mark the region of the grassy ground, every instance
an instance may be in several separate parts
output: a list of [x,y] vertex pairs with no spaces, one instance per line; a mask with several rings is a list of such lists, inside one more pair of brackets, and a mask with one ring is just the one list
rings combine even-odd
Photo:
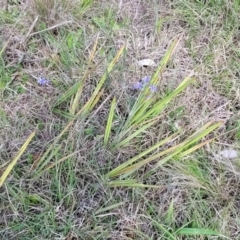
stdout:
[[[125,1],[96,1],[86,0],[64,1],[30,0],[26,1],[7,1],[1,3],[0,24],[0,61],[0,130],[0,176],[31,133],[36,130],[35,136],[0,190],[0,239],[211,239],[239,239],[240,231],[239,209],[240,205],[240,159],[221,156],[220,151],[232,149],[239,152],[240,134],[240,74],[239,70],[240,38],[239,22],[240,4],[238,0],[173,1]],[[162,97],[172,92],[184,78],[190,74],[194,75],[196,81],[166,107],[159,120],[134,140],[123,146],[115,148],[110,143],[103,145],[105,131],[112,98],[117,98],[111,135],[119,136],[121,132],[117,126],[125,121],[139,92],[131,87],[142,77],[153,74],[157,67],[139,67],[136,61],[149,58],[159,64],[173,40],[182,36],[175,52],[161,77],[158,94]],[[139,182],[159,187],[157,188],[127,187],[112,187],[106,183],[105,175],[114,168],[175,132],[179,128],[183,129],[182,138],[186,137],[210,121],[220,121],[224,124],[211,134],[216,139],[190,155],[171,159],[162,165],[146,179],[145,174],[153,165],[148,164],[138,170],[133,176]],[[90,114],[77,118],[58,143],[51,145],[78,109],[73,110],[73,97],[57,106],[58,113],[53,104],[82,78],[86,69],[93,69],[87,77],[77,108],[89,99],[110,62],[125,43],[124,53],[107,77],[103,93]],[[98,43],[93,61],[89,66],[88,61],[97,39]],[[46,85],[38,84],[39,76],[51,81]],[[47,165],[64,160],[45,171]],[[43,157],[50,145],[51,154]],[[62,115],[72,109],[71,115]],[[167,146],[172,146],[173,142],[169,142]]]

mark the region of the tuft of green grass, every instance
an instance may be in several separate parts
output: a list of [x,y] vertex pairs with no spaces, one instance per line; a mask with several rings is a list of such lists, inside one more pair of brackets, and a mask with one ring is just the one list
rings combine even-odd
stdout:
[[[0,33],[1,43],[0,82],[3,90],[0,96],[0,176],[6,176],[4,170],[8,169],[8,175],[0,192],[0,239],[199,239],[239,239],[239,159],[224,159],[217,153],[229,147],[239,152],[239,120],[238,107],[239,103],[238,59],[239,53],[237,44],[239,1],[216,0],[202,1],[124,1],[105,1],[77,0],[45,1],[33,0],[27,2],[8,1],[8,11],[0,10]],[[11,164],[15,149],[22,149],[21,144],[26,141],[26,133],[37,128],[36,133],[16,164]],[[133,90],[131,86],[145,76],[151,76],[150,82],[143,91]],[[139,67],[136,62],[147,57],[160,64],[156,67]],[[41,76],[51,80],[47,86],[41,86],[35,81]],[[150,92],[152,85],[157,88],[156,92]]]
[[67,20],[81,19],[81,18],[86,12],[92,4],[93,2],[92,0],[68,1],[62,0],[58,1],[52,0],[32,0],[28,6],[33,15],[35,15],[39,16],[39,21],[38,25],[40,29],[38,30],[43,30],[44,28],[48,28],[53,26],[59,23],[59,21]]

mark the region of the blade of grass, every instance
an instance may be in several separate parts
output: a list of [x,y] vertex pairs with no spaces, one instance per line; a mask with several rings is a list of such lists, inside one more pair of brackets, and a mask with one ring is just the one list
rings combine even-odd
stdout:
[[85,108],[86,110],[86,112],[90,112],[95,106],[99,100],[102,95],[103,95],[104,91],[104,89],[102,89],[97,95],[92,103],[87,110],[87,108]]
[[175,240],[176,240],[178,239],[174,237],[174,235],[169,232],[166,228],[161,225],[163,224],[161,224],[155,220],[153,219],[151,219],[152,221],[155,225],[156,226],[160,229],[159,230],[163,231],[168,237],[168,239]]
[[140,128],[135,131],[122,141],[116,145],[115,144],[115,148],[118,148],[127,144],[129,144],[130,140],[131,140],[135,137],[139,135],[139,134],[144,132],[144,131],[155,123],[157,122],[155,121],[151,121],[151,122],[147,124],[143,124],[143,126],[139,127]]
[[[157,69],[153,75],[150,81],[150,84],[157,84],[159,78],[159,74],[161,74],[164,70],[164,69],[169,61],[171,57],[174,53],[178,45],[181,40],[183,35],[180,36],[180,37],[174,40],[170,46],[162,59],[159,64]],[[142,96],[139,103],[140,103],[144,100],[144,96],[147,96],[148,92],[149,94],[149,89],[147,88],[145,88],[143,92],[142,90],[141,96]]]
[[[169,153],[171,153],[171,154],[160,160],[151,171],[144,175],[144,176],[148,176],[154,172],[157,168],[179,154],[180,153],[183,152],[182,155],[183,156],[184,156],[188,153],[190,153],[208,143],[212,141],[214,139],[211,139],[189,149],[184,151],[187,151],[186,153],[182,151],[191,145],[198,141],[211,132],[220,126],[221,126],[222,123],[217,123],[213,125],[209,127],[209,124],[204,125],[201,129],[202,129],[202,132],[195,133],[186,140],[183,142],[177,145],[172,147],[152,156],[148,157],[148,158],[130,166],[129,165],[139,159],[139,156],[136,160],[136,157],[122,164],[107,174],[107,177],[115,177],[123,174],[125,175],[121,177],[125,177],[134,172],[144,165],[151,162],[152,161]],[[164,144],[167,141],[163,140]]]
[[73,115],[74,115],[77,109],[79,108],[81,95],[82,93],[85,81],[85,80],[87,77],[88,73],[86,71],[82,79],[80,80],[77,91],[74,98],[72,103],[70,107],[69,113]]
[[17,154],[12,161],[8,166],[4,172],[3,173],[0,179],[0,187],[2,186],[7,177],[10,173],[13,168],[17,162],[28,146],[30,142],[35,135],[35,131],[31,133],[25,142],[20,149]]
[[174,211],[174,203],[173,199],[172,199],[168,208],[167,212],[166,221],[170,224],[173,222],[174,218],[174,213],[173,215]]
[[131,164],[137,161],[144,156],[156,149],[163,145],[174,138],[179,133],[177,132],[161,141],[156,144],[143,152],[136,156],[130,159],[126,162],[120,165],[111,171],[106,175],[106,177],[111,178],[117,176],[120,171],[121,171]]
[[[172,99],[178,94],[184,90],[187,86],[191,84],[194,80],[189,77],[186,77],[183,81],[173,92],[163,99],[161,99],[156,103],[148,110],[146,109],[150,106],[149,105],[148,103],[144,104],[141,105],[141,108],[134,113],[129,113],[131,114],[135,114],[135,116],[131,115],[131,119],[128,125],[131,126],[130,129],[142,123],[148,119],[148,118],[152,118],[158,116],[161,112]],[[152,125],[154,123],[150,124],[144,126],[123,140],[122,140],[124,136],[129,132],[123,129],[121,130],[122,132],[115,138],[114,143],[115,147],[117,148],[126,144],[132,139]],[[126,124],[125,127],[126,129]]]
[[185,88],[191,84],[194,80],[189,77],[186,77],[180,85],[182,86],[178,86],[172,93],[165,97],[166,98],[161,99],[156,103],[155,103],[146,113],[144,109],[140,109],[140,112],[137,112],[131,121],[131,124],[138,124],[142,122],[151,116],[153,116],[153,117],[161,113],[161,112],[172,99],[177,95],[183,91],[184,91]]
[[115,148],[119,147],[119,144],[121,140],[124,141],[125,140],[122,140],[127,135],[135,129],[139,129],[141,127],[145,124],[147,124],[151,122],[154,124],[155,123],[159,120],[159,116],[156,117],[148,120],[143,123],[141,123],[137,125],[131,126],[127,129],[123,130],[124,129],[120,128],[113,142],[113,144],[115,147]]
[[[157,158],[158,158],[167,154],[168,153],[172,152],[173,150],[177,149],[178,145],[176,146],[174,146],[166,150],[162,151],[161,152],[150,157],[137,163],[119,170],[115,176],[117,176],[122,175],[121,177],[122,178],[124,178],[128,176],[137,170],[141,167],[149,163]],[[121,174],[125,174],[123,175]]]
[[[70,114],[75,114],[77,108],[79,107],[80,99],[83,90],[84,84],[86,79],[89,74],[87,70],[81,80],[78,88],[74,99],[71,107],[70,108]],[[87,68],[88,70],[92,63],[92,61],[95,55],[98,42],[98,36],[97,38],[94,45],[90,55],[89,57],[88,66]]]
[[[153,75],[150,81],[151,84],[157,84],[159,78],[159,74],[162,73],[170,58],[173,54],[177,47],[182,37],[182,35],[172,43],[170,47],[167,51],[162,59],[159,64],[157,69]],[[144,109],[145,110],[149,107],[152,102],[151,100],[146,102],[147,91],[148,91],[146,87],[145,90],[141,92],[132,108],[128,118],[123,128],[124,129],[129,128],[130,121],[131,122],[133,122],[132,119],[140,109]]]
[[8,45],[10,41],[11,37],[12,36],[10,36],[2,48],[0,52],[0,57],[1,57]]
[[45,170],[43,171],[48,170],[59,164],[64,161],[70,158],[81,151],[82,150],[77,150],[79,151],[75,151],[75,152],[68,155],[62,158],[55,162],[50,164],[49,166],[44,169]]
[[121,203],[117,203],[107,207],[102,208],[96,211],[95,215],[96,213],[96,215],[102,213],[116,208],[125,204],[125,202],[119,202]]
[[212,235],[219,236],[223,236],[218,232],[210,229],[198,228],[182,228],[176,231],[176,233],[180,235],[180,234],[183,235],[206,235],[210,236]]
[[63,22],[62,22],[55,25],[47,28],[43,30],[36,32],[32,33],[29,35],[28,36],[29,38],[41,33],[51,30],[53,30],[54,29],[62,26],[65,25],[72,23],[72,20],[67,21]]
[[124,48],[125,50],[125,45],[124,47],[123,45],[116,55],[110,64],[108,65],[107,69],[97,85],[90,99],[89,103],[86,107],[86,109],[90,109],[95,99],[95,98],[98,94],[103,85],[106,80],[108,75],[112,70],[118,60],[121,56],[123,52]]
[[52,150],[53,150],[49,156],[45,158],[47,159],[43,162],[42,162],[41,166],[40,163],[38,169],[39,172],[43,170],[43,169],[51,160],[58,152],[61,148],[62,147],[60,144],[59,146],[55,146]]
[[75,116],[69,113],[55,108],[54,110],[53,108],[53,112],[60,115],[61,116],[66,118],[70,120],[74,120],[75,118]]
[[195,146],[189,149],[178,155],[178,158],[182,158],[187,155],[188,155],[193,152],[205,145],[213,141],[215,138],[211,138],[213,139],[210,139],[199,144],[198,144]]
[[113,181],[109,183],[109,187],[132,187],[149,188],[156,188],[154,189],[164,188],[163,186],[149,185],[138,183],[133,179],[130,179],[126,180],[119,180]]
[[[94,107],[102,95],[103,93],[103,88],[101,92],[99,92],[101,88],[107,77],[107,73],[109,73],[112,69],[121,55],[125,47],[124,45],[119,51],[113,60],[109,65],[106,72],[105,73],[96,87],[94,92],[90,98],[80,110],[76,113],[75,118],[68,123],[62,131],[56,138],[54,141],[40,159],[38,164],[35,169],[36,170],[41,164],[46,165],[45,163],[42,163],[47,157],[56,144],[72,125],[77,117],[82,113],[86,114],[87,113]],[[61,97],[57,102],[57,104],[61,103],[76,92],[78,88],[80,83],[78,81],[74,86]]]
[[[198,141],[211,132],[223,124],[220,122],[209,127],[209,123],[203,126],[207,128],[204,130],[203,127],[201,128],[203,131],[201,132],[198,131],[197,134],[195,133],[186,140],[177,146],[177,148],[173,153],[162,159],[157,163],[153,169],[144,175],[144,176],[148,176],[155,172],[157,168],[164,164],[171,159],[176,156],[178,156],[178,154],[182,152],[183,156],[185,156],[184,152],[183,151],[191,145]],[[199,147],[203,146],[205,144],[201,145],[200,143]],[[151,160],[155,159],[154,155]],[[207,140],[205,143],[206,145],[208,142]],[[214,139],[210,139],[209,142],[211,141]],[[195,149],[196,146],[192,147]],[[156,157],[158,155],[157,153]],[[190,152],[192,152],[191,150]]]
[[59,105],[63,102],[65,101],[75,94],[83,83],[86,78],[101,64],[103,60],[101,60],[101,61],[89,69],[88,69],[84,75],[84,76],[81,80],[77,82],[71,87],[63,94],[61,95],[53,105],[53,109],[54,108]]
[[104,144],[107,145],[110,135],[110,134],[112,127],[114,112],[116,105],[116,99],[114,96],[114,99],[112,101],[109,114],[107,122],[107,125],[105,130],[104,139]]
[[154,80],[152,81],[150,82],[152,83],[156,83],[158,78],[159,73],[163,72],[164,69],[169,61],[171,57],[174,53],[183,36],[183,34],[181,34],[178,38],[174,40],[168,49],[166,53],[160,62],[160,63],[151,80]]

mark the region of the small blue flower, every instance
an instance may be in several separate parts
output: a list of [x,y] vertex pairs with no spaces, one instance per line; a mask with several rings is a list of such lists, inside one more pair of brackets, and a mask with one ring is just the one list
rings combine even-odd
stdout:
[[133,87],[133,88],[138,90],[142,90],[144,87],[142,83],[143,82],[138,82],[134,84]]
[[38,77],[37,83],[41,85],[45,85],[49,84],[50,81],[48,79],[41,77],[39,79]]
[[150,85],[149,88],[152,93],[158,92],[157,91],[157,86],[153,85]]
[[[151,93],[153,93],[157,92],[157,86],[152,84],[150,84],[151,76],[143,76],[145,77],[141,78],[141,80],[133,85],[133,89],[136,89],[142,91],[147,87],[148,87]],[[150,97],[151,96],[147,97],[150,98]]]
[[141,80],[144,85],[146,85],[150,82],[151,78],[151,76],[144,76]]

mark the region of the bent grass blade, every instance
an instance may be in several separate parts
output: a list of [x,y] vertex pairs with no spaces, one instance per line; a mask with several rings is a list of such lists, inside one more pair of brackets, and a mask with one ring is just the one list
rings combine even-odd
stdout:
[[16,164],[19,159],[24,152],[28,146],[30,142],[35,135],[35,131],[31,133],[28,138],[22,146],[15,157],[3,173],[0,179],[0,187],[2,186],[7,177],[10,173],[13,168]]

